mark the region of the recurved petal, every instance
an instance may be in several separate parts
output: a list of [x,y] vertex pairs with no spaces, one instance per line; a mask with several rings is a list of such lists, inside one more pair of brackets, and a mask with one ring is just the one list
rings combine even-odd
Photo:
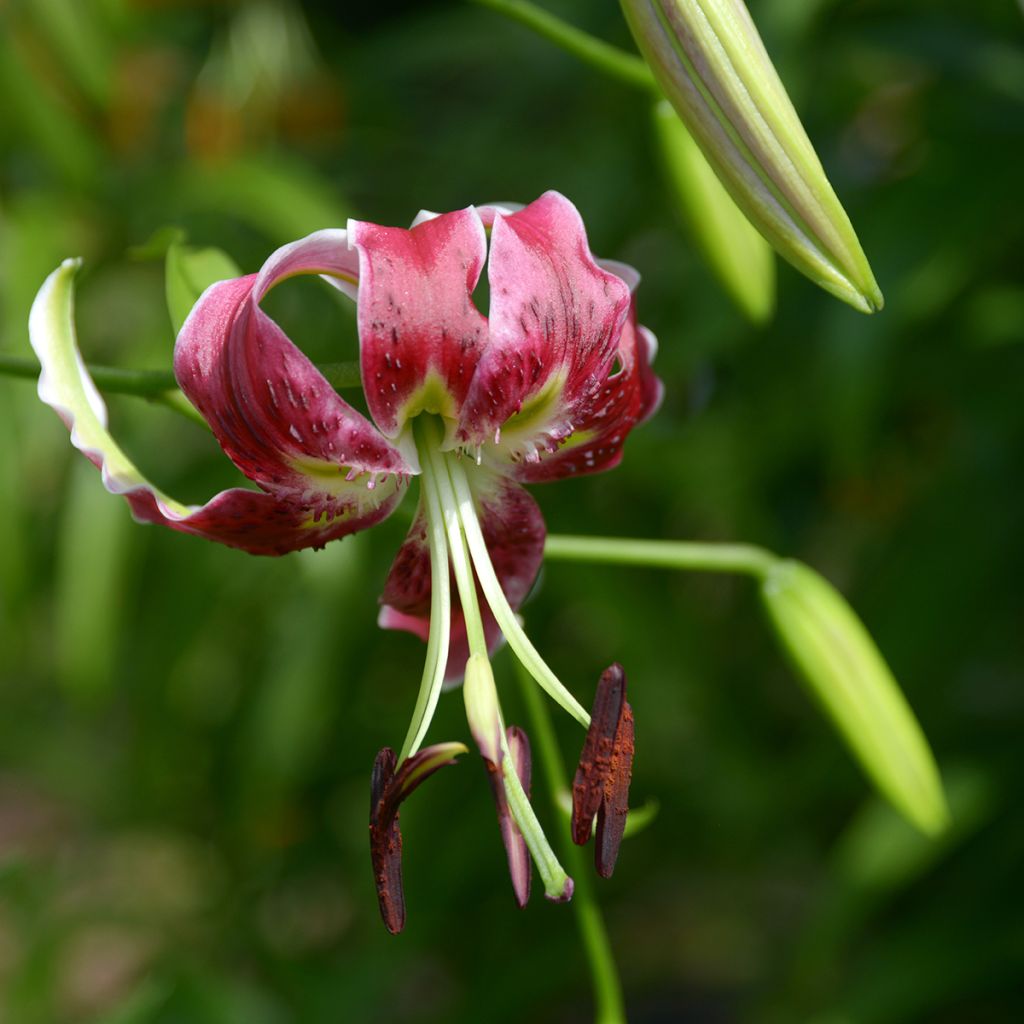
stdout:
[[[136,518],[207,538],[257,554],[274,555],[309,546],[318,546],[352,528],[352,520],[316,520],[308,505],[293,498],[237,488],[224,491],[202,506],[190,506],[175,500],[150,483],[117,444],[107,429],[107,409],[86,369],[77,346],[73,317],[73,277],[79,261],[67,260],[44,281],[30,315],[30,340],[42,366],[39,384],[39,397],[54,408],[71,432],[72,443],[101,470],[104,486],[112,493],[124,495]],[[396,492],[379,503],[359,524],[364,526],[385,516],[400,495]]]
[[359,268],[358,254],[350,248],[347,232],[341,229],[323,229],[279,248],[267,259],[260,271],[254,290],[254,301],[260,302],[270,289],[287,278],[303,274],[318,274],[355,300]]
[[611,469],[621,461],[625,442],[631,430],[654,414],[663,399],[663,384],[653,371],[651,364],[657,349],[657,342],[650,330],[637,324],[634,300],[619,338],[615,371],[605,378],[599,390],[579,405],[575,415],[573,432],[553,451],[541,453],[539,459],[519,462],[513,472],[517,479],[530,484]]
[[421,410],[441,414],[452,428],[457,420],[478,360],[487,340],[487,320],[473,305],[472,296],[486,257],[486,239],[483,224],[473,207],[424,219],[409,230],[353,221],[348,228],[351,244],[358,250],[360,265],[358,314],[363,382],[370,412],[384,434],[395,439],[410,418]]
[[305,527],[333,539],[371,525],[386,516],[400,499],[406,478],[414,468],[368,421],[339,396],[311,362],[257,305],[256,298],[282,276],[311,269],[300,251],[272,256],[262,273],[215,284],[203,294],[179,334],[175,350],[174,371],[183,390],[210,425],[223,450],[246,476],[298,514]]
[[[468,473],[484,537],[494,569],[511,606],[516,609],[527,596],[540,569],[546,531],[540,510],[533,498],[517,484],[482,467]],[[378,622],[384,628],[407,630],[425,640],[429,634],[430,582],[430,564],[422,506],[391,568],[381,599],[383,607]],[[453,581],[450,651],[446,679],[450,682],[460,679],[469,654],[464,619],[456,588]],[[493,650],[501,640],[501,632],[485,600],[481,596],[480,607],[489,648]]]
[[579,213],[565,197],[550,191],[532,203],[510,215],[494,214],[488,272],[491,292],[489,344],[481,358],[460,419],[458,437],[463,444],[485,444],[500,436],[502,448],[513,458],[536,458],[572,432],[577,415],[595,398],[612,368],[629,302],[628,284],[600,267],[591,255]]

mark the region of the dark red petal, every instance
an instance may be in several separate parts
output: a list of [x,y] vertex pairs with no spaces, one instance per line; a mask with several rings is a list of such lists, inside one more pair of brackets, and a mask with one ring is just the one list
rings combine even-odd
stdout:
[[584,845],[591,837],[595,814],[597,818],[596,868],[602,877],[610,877],[614,868],[628,816],[628,798],[634,750],[634,726],[632,710],[626,698],[626,677],[621,665],[613,664],[602,675],[596,691],[591,721],[573,784],[572,839],[579,845]]
[[619,277],[600,268],[589,251],[585,230],[576,208],[560,194],[551,191],[518,212],[494,217],[488,270],[491,294],[488,343],[465,401],[458,437],[469,444],[491,442],[500,428],[504,447],[518,457],[533,457],[537,451],[551,449],[572,432],[579,410],[591,402],[611,371],[629,302],[629,288]]
[[[242,472],[275,498],[272,503],[260,498],[241,500],[245,512],[272,509],[275,524],[271,531],[276,550],[316,546],[376,523],[393,509],[402,496],[404,482],[411,469],[400,453],[332,389],[324,377],[255,304],[255,275],[213,285],[203,295],[180,332],[175,351],[175,371],[182,388],[210,424],[219,443]],[[294,259],[281,261],[276,253],[267,264],[293,270]],[[261,276],[261,288],[273,280]]]
[[573,418],[574,432],[555,452],[542,454],[539,461],[521,461],[514,470],[517,479],[530,483],[540,482],[612,469],[621,460],[625,441],[632,429],[652,415],[660,402],[663,388],[651,368],[651,360],[656,349],[656,341],[650,332],[636,323],[635,303],[633,303],[619,339],[618,358],[619,367],[588,400],[579,404]]
[[[487,336],[487,320],[473,305],[472,296],[486,257],[486,238],[482,222],[473,207],[424,220],[410,230],[352,221],[348,235],[360,254],[358,316],[364,389],[372,416],[386,436],[397,437],[407,418],[424,408],[456,421]],[[432,394],[424,398],[423,389],[436,376]]]
[[[529,592],[540,568],[546,531],[540,510],[533,498],[517,483],[473,466],[468,473],[486,545],[497,576],[511,606],[517,609]],[[428,634],[430,599],[430,566],[425,524],[420,510],[391,568],[381,599],[384,606],[379,622],[382,627],[407,630],[425,640]],[[453,580],[450,652],[446,677],[453,680],[461,677],[468,655],[464,619],[455,584]],[[501,638],[501,633],[484,599],[480,594],[481,612],[489,648],[493,650]]]
[[202,537],[257,555],[280,555],[308,547],[319,548],[337,537],[375,524],[387,516],[401,497],[403,491],[397,490],[387,496],[358,520],[342,522],[324,517],[318,519],[315,506],[288,497],[282,498],[263,492],[237,488],[224,491],[184,517],[179,517],[161,503],[151,489],[140,488],[124,493],[134,516],[140,522],[161,524],[175,530]]

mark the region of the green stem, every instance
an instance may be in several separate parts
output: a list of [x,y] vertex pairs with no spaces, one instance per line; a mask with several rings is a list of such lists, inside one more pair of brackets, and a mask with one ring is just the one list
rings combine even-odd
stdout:
[[[621,985],[609,938],[594,891],[589,865],[581,849],[572,842],[564,826],[560,830],[562,855],[574,880],[575,888],[572,905],[591,974],[594,994],[596,1024],[624,1024],[626,1018]],[[563,820],[558,798],[565,787],[566,771],[546,703],[541,697],[527,671],[520,663],[516,669],[524,702],[530,719],[533,745],[538,755],[557,819]]]
[[[148,397],[154,397],[163,392],[178,389],[173,372],[156,370],[127,370],[119,368],[91,365],[86,367],[97,387],[104,391]],[[38,378],[41,367],[35,359],[0,353],[0,374],[29,379]]]
[[765,549],[752,545],[589,537],[557,535],[548,535],[545,547],[545,557],[554,560],[629,565],[681,570],[742,573],[762,579],[778,560],[776,556]]
[[[206,423],[178,387],[173,372],[169,370],[134,370],[89,364],[86,369],[99,390],[111,394],[125,394],[143,398],[165,406],[201,424]],[[361,386],[359,362],[335,362],[319,365],[318,368],[335,390]],[[24,379],[38,379],[41,367],[35,359],[0,353],[0,375]]]
[[486,7],[524,25],[569,53],[600,71],[632,86],[660,95],[659,89],[649,68],[643,60],[607,43],[564,21],[526,0],[470,0],[480,6]]

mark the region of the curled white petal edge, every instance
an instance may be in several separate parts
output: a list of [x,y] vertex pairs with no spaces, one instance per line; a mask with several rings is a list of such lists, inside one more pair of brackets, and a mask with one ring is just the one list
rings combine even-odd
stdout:
[[40,362],[41,370],[37,391],[40,399],[55,410],[70,431],[72,445],[98,465],[104,487],[111,493],[124,496],[140,492],[151,493],[161,514],[173,521],[185,520],[200,508],[175,501],[150,484],[117,444],[107,430],[108,414],[107,408],[86,368],[77,344],[73,316],[73,296],[70,280],[81,265],[81,258],[66,259],[46,278],[33,303],[29,319],[30,343]]

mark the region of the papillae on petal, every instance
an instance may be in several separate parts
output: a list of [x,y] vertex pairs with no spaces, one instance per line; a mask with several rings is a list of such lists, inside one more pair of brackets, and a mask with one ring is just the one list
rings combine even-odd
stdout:
[[536,458],[541,451],[552,449],[573,431],[576,410],[595,396],[612,369],[629,303],[629,290],[622,278],[601,268],[591,254],[580,215],[571,202],[556,192],[548,192],[526,207],[508,215],[494,213],[488,269],[490,288],[489,341],[464,404],[458,432],[459,439],[470,446],[500,440],[513,458]]
[[622,460],[625,441],[632,429],[654,414],[663,399],[663,385],[651,368],[658,342],[650,331],[637,323],[635,302],[631,302],[629,312],[621,332],[617,349],[617,369],[605,378],[600,388],[578,405],[574,413],[574,431],[552,452],[544,453],[539,460],[527,460],[517,463],[512,471],[516,478],[526,483],[537,483],[612,469]]
[[409,230],[351,221],[348,235],[360,258],[358,316],[363,383],[369,409],[380,429],[390,438],[398,437],[408,419],[422,411],[441,415],[453,430],[482,351],[487,342],[487,319],[473,306],[472,295],[487,256],[484,226],[473,207],[422,220]]
[[373,524],[386,516],[400,499],[405,481],[414,468],[366,419],[337,394],[314,365],[258,306],[259,299],[281,279],[301,273],[333,272],[340,281],[353,272],[352,254],[344,247],[344,232],[321,232],[272,254],[260,274],[217,283],[204,292],[179,334],[175,349],[175,373],[183,390],[210,425],[225,452],[244,474],[288,506],[301,510],[304,529],[314,529],[330,540]]

